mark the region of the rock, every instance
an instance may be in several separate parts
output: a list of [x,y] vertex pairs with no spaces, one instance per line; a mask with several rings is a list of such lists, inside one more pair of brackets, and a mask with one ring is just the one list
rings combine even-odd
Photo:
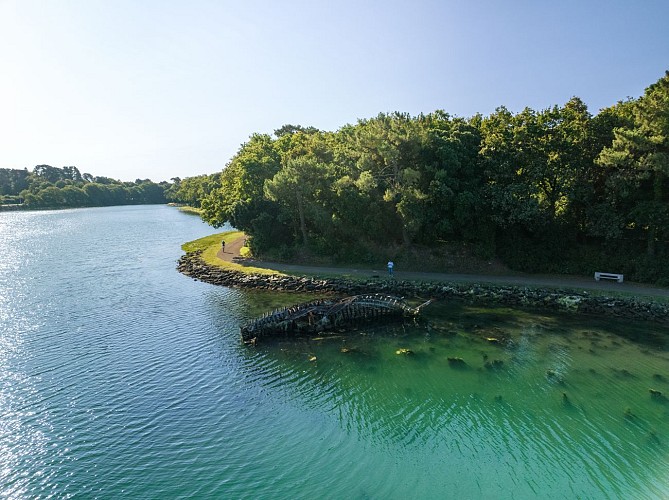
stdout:
[[553,370],[549,369],[547,370],[546,371],[546,375],[547,379],[551,382],[560,384],[560,385],[564,384],[564,381],[563,377]]
[[467,367],[467,364],[462,357],[448,357],[447,359],[450,366],[452,367],[459,368],[463,368]]
[[[479,305],[501,304],[516,307],[538,308],[545,310],[566,311],[571,313],[604,315],[669,324],[669,306],[652,302],[644,303],[636,299],[616,299],[604,297],[594,297],[587,294],[566,290],[556,290],[530,289],[521,287],[446,283],[439,284],[401,281],[371,280],[361,282],[342,279],[321,279],[295,276],[251,275],[240,272],[226,270],[205,264],[201,257],[201,250],[181,256],[177,264],[177,270],[183,274],[200,281],[221,286],[282,291],[303,291],[352,295],[368,293],[388,293],[409,298],[432,297],[436,299],[456,299]],[[497,336],[489,336],[489,342],[495,343],[493,339],[504,341]]]

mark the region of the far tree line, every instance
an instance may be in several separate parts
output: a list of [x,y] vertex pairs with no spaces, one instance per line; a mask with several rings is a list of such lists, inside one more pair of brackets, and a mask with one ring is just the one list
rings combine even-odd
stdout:
[[420,249],[438,253],[446,245],[460,245],[483,257],[499,257],[510,267],[533,272],[590,273],[594,270],[622,272],[639,281],[669,283],[669,72],[637,98],[624,100],[593,115],[577,96],[562,105],[538,111],[528,108],[516,114],[501,106],[489,116],[455,117],[443,111],[413,116],[402,113],[382,114],[330,132],[289,124],[269,134],[253,134],[220,173],[177,180],[169,191],[171,199],[202,208],[202,218],[215,227],[227,223],[246,232],[255,255],[289,259],[299,255],[325,256],[336,261],[377,262],[391,251],[400,259]]
[[60,168],[47,165],[37,165],[31,172],[27,169],[0,169],[0,201],[2,205],[15,204],[28,209],[123,205],[134,204],[152,204],[167,203],[165,191],[171,187],[172,183],[162,182],[157,184],[148,179],[138,179],[133,182],[124,182],[101,176],[93,176],[87,173],[81,173],[77,167],[67,166]]

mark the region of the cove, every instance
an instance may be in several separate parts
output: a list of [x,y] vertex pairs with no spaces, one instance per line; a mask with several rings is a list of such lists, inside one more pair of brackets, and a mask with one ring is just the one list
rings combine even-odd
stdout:
[[[669,353],[666,327],[657,323],[575,316],[556,311],[536,312],[500,305],[441,300],[424,310],[425,323],[362,329],[334,339],[272,342],[251,348],[241,343],[239,326],[268,310],[312,299],[312,294],[270,292],[213,285],[188,278],[175,269],[182,243],[213,232],[196,218],[162,205],[0,214],[0,457],[0,494],[4,497],[56,497],[381,498],[612,498],[661,498],[669,495],[669,405]],[[414,355],[396,354],[406,348]]]
[[[658,400],[649,393],[648,387],[668,387],[666,373],[668,359],[665,331],[629,328],[622,329],[608,323],[591,322],[587,327],[570,316],[536,315],[502,308],[484,309],[449,305],[426,311],[427,325],[412,327],[386,327],[319,342],[281,342],[252,349],[252,374],[272,381],[268,387],[287,393],[286,397],[317,410],[327,408],[338,416],[340,425],[375,450],[398,450],[414,459],[408,464],[385,464],[386,470],[370,472],[385,496],[398,498],[420,492],[418,498],[451,494],[468,498],[662,497],[667,488],[664,474],[669,413],[666,400]],[[382,482],[388,470],[408,481],[407,485]],[[465,364],[452,364],[448,358],[461,358]],[[292,391],[278,382],[288,380]],[[411,350],[412,356],[401,355],[403,349]]]

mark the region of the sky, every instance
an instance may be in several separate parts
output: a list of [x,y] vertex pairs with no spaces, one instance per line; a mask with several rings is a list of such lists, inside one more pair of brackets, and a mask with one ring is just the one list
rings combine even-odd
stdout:
[[0,168],[33,168],[37,165],[76,166],[80,171],[121,180],[150,179],[156,181],[220,172],[252,133],[270,133],[287,123],[332,131],[382,112],[428,113],[440,109],[456,116],[488,115],[501,105],[516,113],[526,107],[541,110],[579,96],[593,114],[628,97],[637,97],[669,69],[669,0],[404,0],[264,0],[0,0]]

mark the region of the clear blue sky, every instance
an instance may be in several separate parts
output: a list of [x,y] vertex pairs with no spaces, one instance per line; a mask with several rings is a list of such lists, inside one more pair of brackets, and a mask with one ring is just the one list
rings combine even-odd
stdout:
[[253,132],[269,133],[287,123],[332,130],[382,112],[402,111],[414,114],[442,109],[453,115],[468,117],[478,112],[488,115],[502,104],[516,113],[526,106],[539,109],[566,102],[572,95],[582,98],[593,114],[629,96],[637,97],[669,68],[669,0],[540,0],[514,1],[438,0],[376,1],[354,0],[211,1],[191,0],[0,0],[0,168],[32,168],[36,165],[76,166],[83,172],[125,180],[148,178],[157,181],[220,171]]

